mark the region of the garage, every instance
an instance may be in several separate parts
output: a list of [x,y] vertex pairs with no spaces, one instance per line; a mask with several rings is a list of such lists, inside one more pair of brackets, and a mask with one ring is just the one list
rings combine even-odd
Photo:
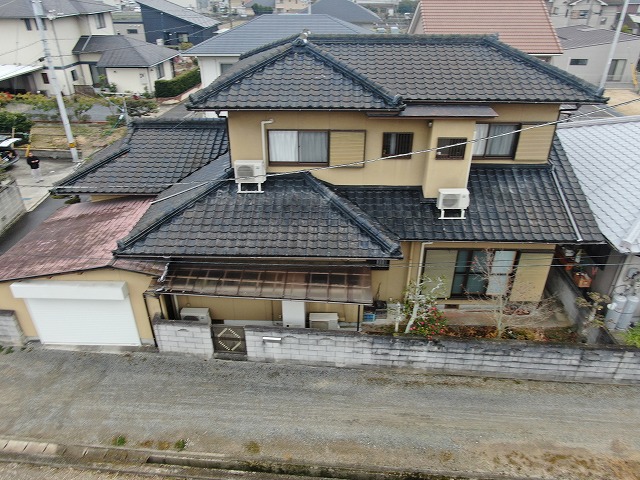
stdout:
[[123,282],[92,282],[40,281],[13,282],[11,289],[14,297],[24,299],[36,330],[42,344],[131,346],[140,345],[140,338],[130,300],[127,284]]

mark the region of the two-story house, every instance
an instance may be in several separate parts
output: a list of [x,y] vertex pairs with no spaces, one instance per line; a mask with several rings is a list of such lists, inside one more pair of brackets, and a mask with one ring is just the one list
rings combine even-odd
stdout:
[[[556,28],[580,25],[586,25],[596,28],[615,29],[619,21],[622,10],[626,0],[550,0],[548,3],[548,8],[552,22]],[[637,17],[640,6],[640,0],[629,0],[627,11],[627,20],[633,20],[628,16]]]
[[[42,6],[46,18],[42,19],[48,40],[52,59],[56,70],[58,83],[63,94],[67,95],[75,93],[75,85],[88,85],[92,83],[88,71],[80,68],[77,56],[72,53],[73,47],[81,36],[104,35],[113,35],[114,31],[111,16],[112,7],[98,1],[86,1],[72,0],[61,2],[54,0],[42,0]],[[14,92],[51,92],[51,85],[44,61],[44,52],[35,18],[32,2],[28,0],[17,0],[0,4],[0,29],[3,33],[5,47],[0,50],[0,65],[7,67],[0,83],[0,90]]]
[[[491,36],[320,36],[286,39],[250,53],[207,88],[190,97],[191,110],[225,112],[230,156],[219,154],[200,170],[184,169],[183,164],[192,164],[190,144],[201,146],[205,129],[219,129],[222,121],[205,120],[189,135],[181,125],[163,127],[166,151],[124,147],[104,155],[102,160],[61,183],[55,192],[91,194],[93,201],[116,201],[116,197],[156,195],[161,186],[171,187],[161,193],[128,234],[120,237],[110,265],[144,276],[146,319],[134,313],[139,329],[156,315],[175,320],[187,309],[204,309],[217,322],[282,324],[285,328],[310,326],[310,314],[329,314],[344,327],[356,328],[373,300],[399,299],[409,283],[424,278],[442,278],[441,301],[445,309],[483,308],[496,295],[508,295],[510,300],[535,303],[541,298],[557,245],[598,243],[603,241],[568,162],[549,162],[556,125],[562,105],[605,102],[595,87],[506,45]],[[30,280],[18,273],[28,264],[19,245],[12,251],[14,267],[1,276],[0,291],[8,294],[2,308],[15,310],[30,335],[38,335],[37,322],[51,323],[43,310],[34,322],[25,306],[45,289],[54,295],[60,281],[95,279],[94,274]],[[110,270],[119,293],[126,276]],[[153,164],[162,160],[162,174]],[[184,155],[174,144],[179,137]]]

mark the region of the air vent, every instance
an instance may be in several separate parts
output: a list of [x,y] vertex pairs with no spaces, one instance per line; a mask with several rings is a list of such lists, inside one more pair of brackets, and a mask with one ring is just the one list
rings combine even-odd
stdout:
[[[266,180],[266,174],[264,161],[260,160],[236,160],[234,163],[234,167],[235,181],[238,186],[238,193],[262,193],[262,185]],[[246,188],[247,185],[255,186],[254,189]]]
[[439,193],[437,201],[437,207],[441,212],[440,219],[465,219],[465,211],[469,205],[469,191],[465,188],[450,188],[448,189],[439,189]]

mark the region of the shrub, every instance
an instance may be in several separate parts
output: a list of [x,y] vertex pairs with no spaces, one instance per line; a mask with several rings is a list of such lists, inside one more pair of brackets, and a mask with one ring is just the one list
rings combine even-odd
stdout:
[[629,329],[624,335],[625,342],[629,345],[640,348],[640,324],[638,324]]
[[197,85],[201,82],[200,73],[200,69],[194,69],[177,76],[170,80],[159,80],[155,82],[155,91],[156,97],[162,98],[173,97],[181,94]]
[[17,132],[29,132],[34,123],[27,115],[20,113],[14,113],[3,110],[0,113],[0,132],[11,132],[13,128]]
[[418,311],[414,322],[409,329],[409,333],[431,339],[436,335],[440,335],[446,333],[446,329],[447,321],[442,311],[438,310],[436,306],[430,306]]

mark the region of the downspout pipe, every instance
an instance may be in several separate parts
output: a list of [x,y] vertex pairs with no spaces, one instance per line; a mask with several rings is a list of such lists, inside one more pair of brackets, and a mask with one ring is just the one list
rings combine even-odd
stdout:
[[576,242],[581,242],[584,240],[581,234],[576,221],[572,212],[570,208],[567,200],[557,175],[555,166],[551,166],[551,172],[554,183],[558,191],[564,208],[569,218],[571,224],[576,234]]
[[267,160],[267,148],[266,129],[266,125],[274,123],[274,119],[268,119],[270,120],[261,121],[262,146],[262,159],[265,163]]

